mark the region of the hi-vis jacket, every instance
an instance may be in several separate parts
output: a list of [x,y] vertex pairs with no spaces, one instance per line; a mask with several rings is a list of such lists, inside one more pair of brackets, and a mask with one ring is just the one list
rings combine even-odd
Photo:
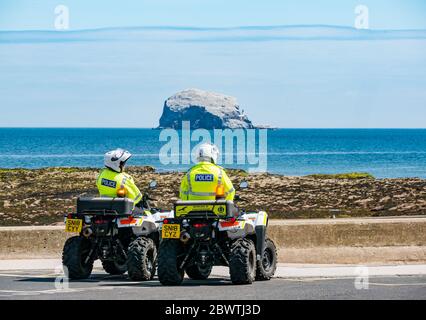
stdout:
[[208,162],[200,162],[190,169],[186,174],[182,180],[180,188],[180,200],[216,200],[216,190],[219,184],[224,187],[224,198],[227,200],[233,200],[235,195],[235,190],[232,183],[223,168],[212,163]]
[[100,173],[98,177],[96,182],[99,192],[101,196],[112,197],[117,197],[117,190],[124,188],[126,191],[126,197],[133,200],[136,205],[142,198],[142,194],[138,188],[135,184],[133,178],[128,174],[123,172],[119,173],[105,167]]

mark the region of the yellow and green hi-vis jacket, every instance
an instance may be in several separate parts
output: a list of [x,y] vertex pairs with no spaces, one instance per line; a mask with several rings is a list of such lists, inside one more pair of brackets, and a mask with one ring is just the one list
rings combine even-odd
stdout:
[[119,173],[105,167],[100,173],[98,177],[96,182],[99,192],[101,196],[110,197],[117,197],[117,191],[120,189],[126,189],[126,197],[133,200],[135,205],[142,199],[142,194],[138,188],[135,184],[133,178],[128,174],[124,172]]
[[235,190],[231,181],[222,167],[209,162],[200,162],[190,169],[186,174],[182,180],[180,188],[180,200],[216,200],[217,188],[220,184],[224,189],[224,199],[229,200],[233,200],[235,195]]

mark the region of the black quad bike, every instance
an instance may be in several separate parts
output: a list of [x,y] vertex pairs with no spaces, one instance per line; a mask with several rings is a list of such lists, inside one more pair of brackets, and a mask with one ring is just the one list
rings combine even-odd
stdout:
[[[178,201],[174,207],[174,217],[163,220],[161,232],[162,238],[160,245],[158,261],[158,275],[160,282],[164,285],[178,285],[182,283],[185,272],[191,279],[202,280],[207,279],[212,271],[212,267],[217,265],[229,267],[231,281],[235,284],[250,284],[255,280],[270,280],[276,271],[277,257],[276,248],[272,240],[266,237],[266,230],[268,222],[268,217],[266,212],[247,213],[238,209],[233,202],[224,200],[215,201]],[[247,188],[247,182],[242,182],[239,188]]]
[[[159,243],[159,210],[151,207],[148,201],[155,199],[149,198],[148,187],[144,192],[140,208],[134,208],[133,201],[127,198],[89,197],[78,197],[77,202],[77,212],[65,216],[66,232],[75,232],[80,235],[71,237],[66,241],[63,250],[62,258],[65,274],[71,279],[84,279],[89,277],[92,271],[95,260],[100,259],[104,270],[111,275],[120,275],[128,271],[129,277],[133,280],[149,280],[153,278],[156,270],[156,260]],[[152,181],[149,186],[151,190],[156,187],[156,182]]]

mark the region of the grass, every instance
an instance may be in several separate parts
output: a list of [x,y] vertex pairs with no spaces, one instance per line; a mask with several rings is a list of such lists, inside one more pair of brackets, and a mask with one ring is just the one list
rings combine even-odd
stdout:
[[0,168],[0,173],[18,172],[23,172],[28,171],[28,169],[20,168]]
[[81,172],[85,170],[87,170],[87,168],[68,167],[53,167],[48,169],[48,170],[52,170],[59,171],[65,173],[70,173]]
[[[48,168],[35,169],[14,168],[12,169],[4,168],[0,168],[0,173],[23,173],[35,171],[35,170],[43,172],[53,171],[57,171],[65,173],[72,173],[88,171],[95,170],[99,170],[99,168],[75,167],[52,167]],[[320,179],[352,179],[350,180],[359,179],[375,179],[375,177],[369,173],[355,172],[350,173],[332,174],[314,174],[305,176],[309,178]],[[228,174],[237,176],[241,177],[245,177],[249,176],[248,172],[244,170],[240,169],[227,169]],[[155,172],[155,168],[151,166],[130,166],[128,171],[138,170],[142,169],[148,172]]]
[[92,170],[91,168],[77,167],[48,167],[46,168],[29,169],[25,168],[0,168],[0,173],[19,173],[32,172],[39,171],[43,172],[50,171],[60,171],[66,173],[80,172],[86,170]]
[[353,173],[332,174],[317,174],[309,175],[306,177],[317,179],[352,179],[350,180],[359,179],[374,179],[376,178],[372,175],[368,173],[356,172],[351,172]]

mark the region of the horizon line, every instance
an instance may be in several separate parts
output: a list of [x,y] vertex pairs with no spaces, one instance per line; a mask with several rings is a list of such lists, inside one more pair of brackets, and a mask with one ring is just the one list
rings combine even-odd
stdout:
[[141,29],[156,29],[198,31],[221,31],[234,30],[257,29],[267,29],[290,28],[308,28],[312,27],[323,28],[331,28],[352,30],[364,32],[373,31],[400,32],[426,31],[426,28],[420,29],[415,29],[411,28],[405,29],[379,29],[381,28],[375,29],[371,28],[365,29],[358,29],[352,26],[340,25],[316,24],[295,24],[293,25],[251,25],[229,26],[218,27],[181,25],[144,25],[122,26],[114,26],[94,27],[64,30],[48,29],[5,29],[7,30],[0,29],[0,33],[9,33],[32,32],[52,32],[56,33],[58,32],[62,33],[85,32],[108,31],[118,30]]
[[[426,127],[272,127],[270,128],[254,128],[260,130],[264,129],[271,130],[426,130]],[[0,126],[0,130],[3,129],[143,129],[154,130],[173,129],[173,128],[144,127],[70,127],[48,126],[44,127],[36,126],[27,126],[23,127],[15,126],[8,127]],[[215,129],[206,129],[209,130],[224,130],[228,128],[225,128],[223,129],[217,128]],[[238,129],[245,129],[243,128],[235,128]],[[183,130],[181,129],[174,129],[176,130]],[[191,129],[192,131],[198,129]]]

